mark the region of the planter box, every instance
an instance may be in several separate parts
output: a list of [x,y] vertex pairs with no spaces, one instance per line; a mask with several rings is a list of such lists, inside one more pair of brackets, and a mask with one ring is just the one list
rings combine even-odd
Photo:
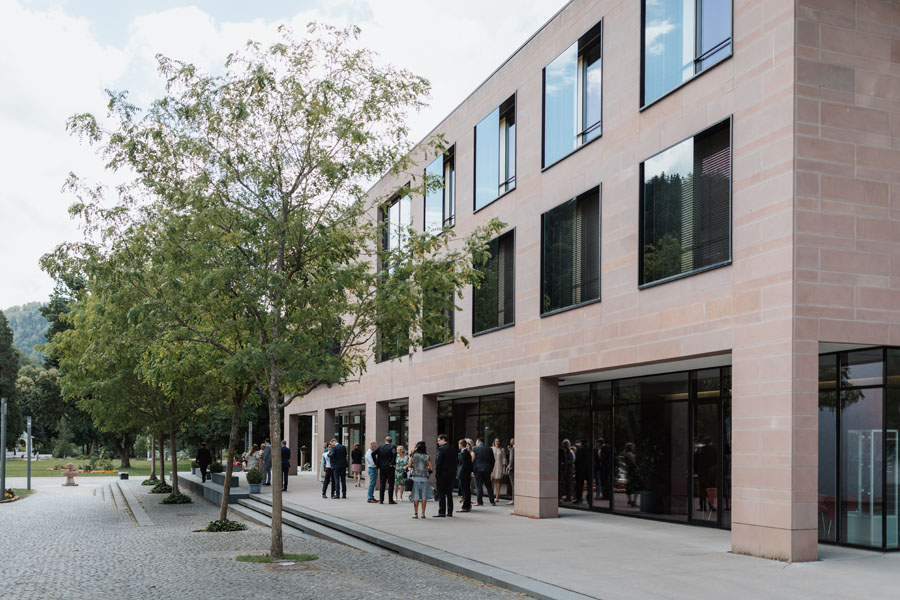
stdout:
[[120,480],[128,480],[129,478],[129,473],[127,472],[119,472],[119,476]]
[[[225,485],[225,473],[212,473],[211,478],[213,482],[219,485]],[[235,488],[239,486],[239,477],[235,475],[232,475],[231,482],[231,487]]]
[[256,484],[248,483],[249,489],[251,494],[257,494],[261,493],[261,484]]

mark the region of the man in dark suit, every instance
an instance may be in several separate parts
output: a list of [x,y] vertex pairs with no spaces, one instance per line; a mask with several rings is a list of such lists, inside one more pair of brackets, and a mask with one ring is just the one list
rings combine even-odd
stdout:
[[397,452],[396,448],[392,443],[392,437],[388,435],[385,439],[385,443],[378,447],[374,454],[374,458],[379,471],[380,490],[379,503],[383,504],[386,487],[388,490],[388,496],[389,504],[396,504],[393,498],[395,475],[395,469]]
[[483,487],[486,487],[488,492],[488,498],[492,506],[496,505],[491,484],[491,476],[495,463],[493,451],[485,445],[483,438],[478,438],[473,451],[475,455],[473,464],[475,477],[475,483],[477,494],[477,501],[476,506],[483,506]]
[[203,483],[207,480],[207,470],[212,462],[212,456],[210,450],[207,448],[205,443],[201,443],[201,447],[198,451],[196,460],[200,469]]
[[281,440],[281,450],[280,448],[283,485],[283,491],[287,491],[288,476],[288,472],[290,465],[291,452],[287,445],[287,440]]
[[335,493],[335,497],[341,497],[346,500],[346,472],[348,467],[347,452],[346,446],[339,443],[336,439],[332,439],[332,447],[329,452],[330,459],[333,472],[332,475],[334,481]]
[[453,452],[448,443],[448,436],[445,434],[440,434],[437,439],[437,455],[435,463],[435,476],[437,493],[439,504],[439,511],[436,517],[452,517],[453,507],[452,487],[455,473],[456,471],[453,458]]
[[465,439],[461,439],[458,443],[459,449],[458,457],[457,476],[459,484],[459,493],[463,500],[463,504],[460,512],[470,512],[471,508],[471,487],[470,483],[473,465],[471,453]]

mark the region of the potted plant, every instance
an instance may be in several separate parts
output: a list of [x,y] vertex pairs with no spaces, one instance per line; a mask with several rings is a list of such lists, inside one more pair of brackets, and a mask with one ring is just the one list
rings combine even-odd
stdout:
[[261,484],[263,480],[263,475],[258,469],[254,468],[249,470],[246,475],[246,479],[249,485],[250,493],[256,494],[260,493],[261,489]]
[[199,468],[199,466],[196,460],[192,460],[190,465],[191,469],[191,473],[192,475],[196,475]]
[[219,462],[214,462],[209,466],[209,471],[212,473],[221,473],[225,470],[223,465]]

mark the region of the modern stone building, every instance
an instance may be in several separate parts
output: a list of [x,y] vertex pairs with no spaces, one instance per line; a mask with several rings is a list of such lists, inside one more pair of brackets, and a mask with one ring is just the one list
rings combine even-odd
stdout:
[[[424,439],[433,448],[435,436],[499,438],[503,451],[515,437],[514,511],[529,517],[556,518],[562,506],[730,529],[736,552],[795,561],[815,560],[819,541],[888,549],[898,548],[898,432],[900,428],[900,1],[885,0],[575,0],[564,7],[435,128],[453,146],[446,156],[420,168],[445,179],[443,193],[399,199],[383,213],[391,226],[433,227],[451,223],[460,237],[493,216],[509,225],[493,245],[484,288],[466,293],[450,326],[472,344],[440,344],[394,361],[373,359],[361,382],[316,391],[286,409],[286,434],[292,448],[316,448],[336,434],[347,443],[381,440],[389,431],[403,446]],[[404,182],[385,178],[372,191],[382,195]]]

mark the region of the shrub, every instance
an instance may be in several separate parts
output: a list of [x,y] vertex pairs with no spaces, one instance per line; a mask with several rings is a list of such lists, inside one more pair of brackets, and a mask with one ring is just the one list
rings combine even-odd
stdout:
[[186,495],[179,492],[171,494],[162,500],[162,504],[185,504],[193,502],[190,497]]
[[150,493],[172,493],[172,487],[164,482],[160,482],[150,490]]
[[213,462],[210,466],[209,471],[212,473],[221,473],[225,470],[223,465],[219,462]]
[[222,520],[216,520],[209,523],[204,530],[208,532],[229,532],[246,530],[247,526],[243,523],[226,519]]
[[262,483],[263,479],[263,475],[259,470],[254,468],[248,471],[246,475],[246,479],[248,483],[253,484],[258,484]]
[[150,477],[141,482],[141,485],[148,486],[155,486],[159,483],[159,479],[154,475],[151,475]]
[[3,496],[3,500],[7,500],[15,498],[15,495],[12,489],[6,489],[4,492]]

